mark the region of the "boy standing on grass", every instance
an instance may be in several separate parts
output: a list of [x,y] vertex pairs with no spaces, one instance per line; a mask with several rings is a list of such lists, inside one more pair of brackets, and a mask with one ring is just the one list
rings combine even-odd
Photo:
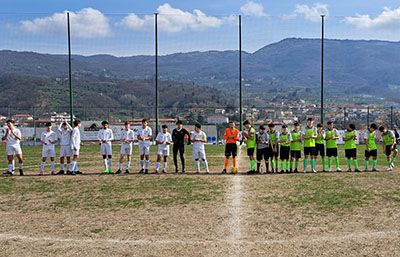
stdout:
[[150,148],[152,137],[152,129],[148,126],[148,122],[147,118],[142,120],[142,125],[138,130],[137,137],[139,149],[140,158],[141,170],[138,172],[141,173],[148,174],[149,160]]
[[157,136],[155,140],[158,147],[157,157],[155,173],[157,174],[159,171],[161,158],[163,157],[163,162],[164,160],[163,166],[162,173],[167,173],[167,163],[170,151],[170,145],[173,143],[171,134],[168,131],[168,126],[164,124],[163,126],[162,124],[162,130]]
[[81,124],[80,120],[76,120],[73,122],[74,128],[71,137],[71,146],[73,158],[71,164],[71,172],[69,175],[83,174],[79,170],[78,166],[78,162],[80,153],[80,146],[81,142],[80,131]]
[[398,150],[397,149],[395,133],[393,131],[389,130],[382,126],[378,128],[380,129],[379,130],[382,134],[382,141],[383,149],[385,152],[387,159],[388,166],[387,171],[391,171],[395,167],[394,162],[395,159],[397,155]]
[[43,146],[42,149],[42,161],[40,166],[40,170],[38,175],[43,175],[45,169],[46,159],[49,157],[51,161],[51,175],[55,175],[55,144],[57,143],[58,137],[57,139],[57,134],[53,131],[52,130],[52,126],[51,122],[48,122],[44,125],[46,126],[46,130],[42,132],[41,137],[41,142]]
[[268,124],[269,129],[267,133],[268,133],[271,141],[270,147],[269,147],[271,163],[271,170],[273,173],[278,172],[279,165],[278,161],[279,151],[279,132],[275,130],[275,125],[271,122],[272,123]]
[[290,171],[290,172],[294,171],[294,173],[298,173],[298,170],[299,160],[301,157],[302,137],[300,129],[300,125],[297,121],[294,124],[294,129],[291,133],[290,155],[291,157],[290,162],[291,160]]
[[322,171],[325,172],[326,172],[325,153],[325,139],[326,135],[324,130],[323,129],[323,125],[320,123],[318,123],[317,125],[317,129],[316,148],[316,156],[320,155],[321,156],[322,168],[323,168]]
[[63,175],[64,173],[64,169],[65,157],[67,161],[66,169],[67,167],[67,174],[71,173],[70,172],[70,165],[72,152],[71,145],[71,136],[73,128],[66,122],[62,122],[58,128],[58,134],[60,141],[60,171],[56,174],[59,175]]
[[361,172],[358,168],[357,153],[357,147],[356,143],[357,135],[356,128],[354,124],[349,124],[347,130],[344,135],[343,139],[345,143],[344,148],[345,146],[345,157],[347,158],[348,172],[351,172],[351,162],[353,161],[355,172]]
[[289,161],[290,151],[291,139],[292,141],[291,135],[288,130],[288,126],[284,124],[283,126],[282,124],[282,132],[279,137],[280,149],[281,172],[282,173],[289,173]]
[[254,174],[256,173],[255,168],[255,160],[254,156],[256,145],[256,130],[253,128],[248,120],[245,120],[243,123],[244,129],[242,133],[243,140],[247,141],[246,142],[247,152],[250,162],[250,170],[246,173],[249,175]]
[[377,165],[377,156],[376,135],[376,131],[378,128],[376,124],[372,122],[369,129],[366,134],[365,132],[364,139],[364,140],[366,148],[365,153],[365,171],[368,171],[369,167],[369,160],[371,156],[373,158],[372,163],[372,171],[377,171],[376,167]]
[[173,158],[175,169],[175,173],[178,173],[179,169],[178,168],[178,160],[177,162],[178,152],[179,152],[180,159],[181,163],[182,173],[185,173],[185,160],[184,155],[185,141],[188,140],[187,144],[190,144],[190,134],[184,127],[183,129],[183,124],[181,120],[176,121],[176,128],[172,130],[173,150]]
[[7,120],[6,123],[7,127],[4,135],[2,138],[3,142],[5,140],[7,141],[6,148],[8,163],[8,168],[7,172],[3,173],[6,175],[14,175],[14,155],[18,158],[19,164],[19,172],[20,176],[24,176],[23,169],[23,159],[22,150],[20,145],[20,141],[22,138],[21,131],[15,127],[15,122],[12,120]]
[[120,153],[119,166],[117,171],[116,174],[120,174],[122,172],[122,168],[125,155],[127,158],[125,173],[125,174],[129,174],[129,171],[131,163],[132,148],[132,144],[134,140],[134,131],[130,128],[130,124],[127,120],[124,124],[124,128],[121,131],[121,146]]
[[263,158],[265,162],[266,174],[270,173],[269,172],[269,160],[270,152],[269,147],[271,143],[268,132],[266,134],[265,128],[262,124],[259,128],[259,132],[258,132],[256,137],[257,139],[257,151],[256,155],[257,163],[257,173],[263,174],[262,173],[260,169]]
[[229,127],[225,129],[224,138],[226,142],[225,149],[225,151],[224,168],[222,172],[224,174],[228,173],[227,172],[229,161],[230,156],[232,156],[232,173],[237,173],[236,161],[237,151],[237,141],[239,141],[239,130],[235,128],[235,123],[232,121],[229,122]]
[[331,169],[332,163],[332,158],[334,158],[337,172],[341,172],[342,171],[339,166],[338,148],[337,141],[339,139],[339,135],[338,131],[334,127],[334,125],[332,121],[328,121],[327,124],[328,128],[325,134],[326,148],[326,153],[328,160],[328,171],[330,172],[333,170]]
[[303,163],[303,172],[306,173],[307,169],[308,161],[310,161],[311,165],[311,171],[316,174],[316,154],[317,156],[316,149],[316,145],[315,141],[317,137],[317,129],[313,126],[314,120],[314,119],[310,117],[307,120],[306,126],[302,132],[304,143],[304,153],[305,157]]
[[113,173],[112,168],[112,142],[114,139],[113,133],[111,129],[110,130],[108,121],[104,121],[101,123],[102,127],[98,133],[98,137],[99,143],[101,147],[101,156],[102,154],[105,170],[101,173],[106,174],[111,174]]
[[205,144],[207,141],[207,137],[205,133],[201,130],[201,125],[197,123],[196,125],[195,123],[195,130],[191,135],[191,142],[193,142],[193,151],[192,156],[195,161],[196,168],[196,172],[200,174],[200,159],[202,160],[207,174],[209,173],[209,169],[207,159],[206,161]]

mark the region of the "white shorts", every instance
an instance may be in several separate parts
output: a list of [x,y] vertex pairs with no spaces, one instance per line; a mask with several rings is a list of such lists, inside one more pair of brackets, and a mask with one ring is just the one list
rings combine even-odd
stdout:
[[112,147],[111,143],[102,143],[101,146],[101,155],[105,155],[110,156],[112,155]]
[[150,153],[150,144],[147,144],[139,143],[139,154],[142,155],[149,155]]
[[72,149],[72,155],[75,156],[79,156],[80,152],[80,148],[75,149],[77,150]]
[[72,155],[72,150],[70,145],[62,145],[60,148],[60,157],[71,157]]
[[120,153],[122,155],[132,155],[132,144],[121,144],[121,148]]
[[49,158],[54,158],[56,155],[54,145],[53,147],[43,146],[42,151],[42,157],[44,158],[51,157]]
[[206,157],[206,154],[204,149],[193,149],[192,156],[194,160],[199,159],[204,159],[205,161]]
[[157,155],[165,156],[169,156],[170,154],[169,147],[167,148],[158,148]]
[[7,145],[6,149],[7,151],[7,155],[18,155],[22,154],[22,150],[19,144],[15,144],[17,145]]

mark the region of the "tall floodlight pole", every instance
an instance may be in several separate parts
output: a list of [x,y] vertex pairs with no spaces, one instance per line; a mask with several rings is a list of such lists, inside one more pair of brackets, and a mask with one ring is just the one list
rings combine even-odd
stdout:
[[158,13],[156,13],[154,14],[155,20],[155,113],[156,125],[155,132],[156,130],[156,135],[158,135],[159,125],[159,105],[158,107],[159,102],[158,98],[159,94],[158,89]]
[[68,56],[69,78],[69,82],[70,106],[70,124],[74,123],[73,122],[73,100],[72,83],[72,79],[71,60],[71,44],[70,25],[70,16],[68,11],[67,13],[67,25],[68,43]]
[[242,100],[243,96],[242,83],[242,26],[241,15],[239,15],[239,58],[239,113],[240,117],[239,119],[240,124],[239,126],[241,131],[243,128],[243,104]]
[[321,15],[322,26],[321,29],[321,99],[320,97],[321,103],[321,114],[320,112],[321,118],[321,122],[323,125],[324,119],[324,36],[325,38],[324,31],[325,15]]

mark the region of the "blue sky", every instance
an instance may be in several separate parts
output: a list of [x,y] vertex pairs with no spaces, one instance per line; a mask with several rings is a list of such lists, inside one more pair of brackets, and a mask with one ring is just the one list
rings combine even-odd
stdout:
[[318,38],[320,34],[320,21],[319,14],[327,14],[326,33],[327,38],[350,39],[372,39],[400,41],[400,2],[380,0],[358,1],[315,1],[301,0],[295,1],[235,0],[172,0],[168,1],[106,0],[97,1],[81,0],[2,0],[2,8],[0,12],[0,33],[5,36],[0,37],[0,49],[22,50],[49,53],[66,53],[65,10],[71,11],[72,40],[74,53],[87,55],[96,54],[110,54],[122,56],[149,54],[153,53],[154,32],[153,13],[159,12],[159,32],[160,54],[167,54],[177,52],[216,50],[237,50],[237,15],[243,15],[243,49],[252,52],[268,44],[290,37]]

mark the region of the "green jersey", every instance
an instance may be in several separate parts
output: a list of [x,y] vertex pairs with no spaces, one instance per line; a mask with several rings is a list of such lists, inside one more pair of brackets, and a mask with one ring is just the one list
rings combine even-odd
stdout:
[[377,149],[376,144],[376,135],[375,131],[373,132],[367,131],[367,132],[364,136],[364,140],[368,142],[369,150],[375,150]]
[[273,132],[269,131],[266,132],[269,134],[271,141],[271,142],[273,145],[277,144],[279,140],[279,136],[280,136],[278,131],[274,130]]
[[330,130],[328,129],[325,134],[326,142],[326,148],[330,148],[329,149],[333,148],[337,148],[337,142],[335,138],[337,138],[339,134],[337,130],[335,129]]
[[310,127],[306,126],[302,132],[305,137],[308,137],[305,139],[304,140],[304,147],[315,147],[316,143],[316,142],[315,138],[309,138],[309,137],[313,136],[317,136],[317,131],[316,127]]
[[317,133],[316,144],[325,144],[325,131],[322,130],[319,134],[317,130]]
[[392,145],[396,143],[395,135],[393,131],[389,130],[385,133],[382,133],[382,140],[385,146]]
[[[255,148],[256,146],[256,130],[252,127],[247,131],[248,133],[248,137],[246,141],[246,144],[247,148]],[[249,137],[251,134],[253,137],[251,140]]]
[[293,141],[296,140],[301,139],[301,132],[296,132],[294,129],[291,133],[292,141],[291,139],[290,149],[293,151],[301,151],[302,146],[302,142],[300,141]]
[[290,147],[291,143],[291,135],[288,131],[285,135],[283,132],[280,136],[279,140],[281,146]]
[[356,136],[357,134],[355,130],[353,131],[346,131],[344,135],[344,138],[348,140],[344,143],[345,149],[355,149],[356,147]]

